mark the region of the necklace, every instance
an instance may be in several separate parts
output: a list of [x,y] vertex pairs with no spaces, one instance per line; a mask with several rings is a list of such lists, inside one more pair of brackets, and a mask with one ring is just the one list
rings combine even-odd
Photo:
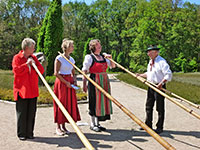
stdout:
[[103,59],[103,57],[99,54],[94,54],[93,52],[93,54],[96,58],[98,61],[102,61]]

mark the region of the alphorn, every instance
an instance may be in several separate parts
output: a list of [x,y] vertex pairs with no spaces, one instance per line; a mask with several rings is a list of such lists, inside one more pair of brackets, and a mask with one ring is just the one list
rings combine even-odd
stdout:
[[174,150],[175,148],[167,142],[155,132],[144,123],[132,113],[125,107],[121,104],[114,98],[108,93],[100,86],[94,81],[89,77],[75,65],[70,61],[69,60],[69,59],[65,57],[62,53],[58,52],[63,58],[64,58],[76,69],[89,81],[99,90],[109,99],[114,103],[126,114],[134,121],[140,126],[150,135],[164,147],[168,150]]
[[135,76],[137,75],[133,73],[128,70],[116,62],[112,59],[108,58],[108,59],[114,63],[120,68],[128,73],[139,80],[145,84],[149,87],[151,88],[160,94],[168,99],[172,102],[177,105],[181,108],[183,109],[194,116],[198,119],[200,119],[200,115],[199,115],[192,110],[188,108],[176,101],[166,94],[154,86],[145,79],[139,76]]
[[177,98],[181,101],[183,101],[188,104],[198,109],[200,109],[200,106],[191,102],[180,96],[174,93],[163,88],[160,90],[162,90],[167,93]]
[[176,95],[176,94],[165,89],[162,89],[167,93],[168,93],[177,98],[181,101],[185,101],[183,102],[187,103],[192,106],[198,109],[200,109],[200,106],[189,101],[184,98],[179,96],[180,95]]
[[64,107],[60,101],[54,93],[51,88],[46,81],[40,72],[37,67],[33,62],[32,65],[43,82],[51,95],[61,110],[66,118],[68,119],[69,123],[70,123],[77,134],[82,142],[88,150],[94,150],[94,148],[87,139],[78,127],[72,118]]

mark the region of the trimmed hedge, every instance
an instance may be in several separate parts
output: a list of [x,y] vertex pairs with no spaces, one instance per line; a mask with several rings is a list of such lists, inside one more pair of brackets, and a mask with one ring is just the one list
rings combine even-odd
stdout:
[[[13,90],[13,74],[11,70],[0,70],[0,98],[1,100],[14,101]],[[45,86],[39,86],[39,91],[38,104],[48,104],[52,105],[53,103],[53,99],[49,92],[48,91]],[[87,98],[87,94],[82,92],[82,89],[80,89],[76,91],[77,95],[77,100],[86,100]],[[51,86],[54,84],[56,77],[54,76],[47,76],[46,79],[47,83]]]
[[14,100],[13,91],[14,90],[4,88],[0,88],[0,99],[9,101],[13,101]]
[[[51,104],[49,105],[53,104],[53,99],[52,97],[45,87],[40,87],[39,90],[39,95],[37,103],[40,104]],[[13,91],[12,89],[0,88],[0,99],[8,101],[14,101]],[[87,98],[87,94],[82,92],[81,90],[77,90],[76,95],[77,95],[77,99],[78,101],[82,100],[86,100]]]

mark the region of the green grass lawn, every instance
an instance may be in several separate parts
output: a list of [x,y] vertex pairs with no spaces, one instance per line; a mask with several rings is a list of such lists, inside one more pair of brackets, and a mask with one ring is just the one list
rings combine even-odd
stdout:
[[[200,73],[175,73],[174,72],[172,81],[167,83],[167,90],[168,90],[194,103],[199,104],[200,104]],[[117,78],[129,84],[145,89],[147,89],[147,85],[143,84],[142,82],[130,75],[126,73],[122,73],[118,75],[117,74]]]
[[[14,79],[13,74],[11,70],[0,70],[0,99],[5,100],[12,101],[14,100],[13,95],[13,81]],[[53,103],[53,99],[52,97],[45,86],[39,86],[39,91],[38,104],[51,104]],[[77,100],[83,100],[87,99],[87,94],[82,92],[82,90],[80,89],[78,90],[77,91]],[[53,89],[53,86],[52,87]]]

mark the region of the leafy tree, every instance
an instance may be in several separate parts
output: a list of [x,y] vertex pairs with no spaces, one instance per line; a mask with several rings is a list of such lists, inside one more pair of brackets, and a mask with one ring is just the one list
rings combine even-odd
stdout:
[[109,42],[111,39],[112,38],[112,34],[111,29],[109,23],[110,25],[110,20],[109,13],[111,10],[111,6],[108,0],[97,0],[96,2],[91,5],[91,8],[89,14],[89,18],[91,22],[91,27],[90,32],[92,33],[93,37],[100,40],[101,42],[102,47],[102,51],[109,53],[111,53],[110,49]]
[[89,49],[89,43],[92,39],[93,38],[88,38],[88,39],[84,46],[83,58],[88,54],[92,53],[91,52]]
[[4,1],[0,1],[0,52],[0,68],[3,69],[12,69],[11,64],[13,56],[14,55],[20,51],[21,47],[21,41],[26,37],[30,37],[34,39],[35,41],[37,38],[37,34],[41,25],[42,20],[47,8],[49,5],[49,0],[2,0]]
[[[113,59],[125,67],[131,70],[140,72],[145,71],[149,58],[146,52],[147,47],[151,44],[157,44],[161,47],[160,51],[160,55],[164,57],[169,63],[172,71],[194,72],[200,70],[199,64],[200,52],[200,9],[199,5],[191,4],[188,2],[183,3],[183,0],[111,0],[98,0],[87,6],[85,2],[70,2],[61,6],[61,1],[51,0],[4,0],[0,2],[0,62],[0,68],[11,68],[12,56],[20,50],[21,46],[21,42],[24,37],[30,37],[37,41],[37,50],[42,51],[48,56],[50,76],[53,71],[53,62],[61,45],[62,37],[62,31],[58,32],[63,26],[56,23],[63,20],[64,26],[64,37],[70,39],[74,40],[75,49],[72,55],[76,61],[76,66],[81,67],[83,58],[87,51],[86,46],[90,37],[100,39],[102,46],[102,52],[112,53]],[[55,32],[61,35],[58,37],[54,35]],[[61,17],[61,7],[64,15]],[[57,7],[57,14],[54,7]],[[41,33],[38,35],[39,29]],[[43,19],[46,13],[45,19]],[[41,29],[42,21],[43,25]],[[51,1],[51,6],[49,6]]]
[[174,59],[174,61],[178,68],[179,67],[178,71],[179,70],[181,70],[183,72],[187,72],[187,66],[186,68],[187,62],[187,61],[183,53],[181,52],[179,55],[179,57]]
[[69,2],[69,3],[64,5],[63,8],[63,13],[64,31],[64,37],[71,39],[74,41],[74,50],[72,54],[72,57],[76,60],[76,64],[79,68],[80,67],[82,66],[83,58],[83,54],[85,42],[87,41],[89,37],[93,37],[92,36],[90,33],[90,22],[87,20],[89,19],[88,14],[90,9],[89,8],[84,2],[74,2],[76,3]]
[[112,38],[110,38],[110,44],[112,45],[112,49],[115,49],[116,51],[116,55],[120,55],[118,56],[118,60],[120,58],[122,54],[121,52],[123,52],[123,56],[124,58],[120,65],[127,67],[129,66],[129,57],[130,47],[132,42],[132,38],[128,35],[127,29],[126,22],[131,11],[133,11],[135,7],[137,1],[135,0],[113,0],[111,6],[110,11],[108,11],[108,17],[109,17],[108,21],[110,25],[109,26],[110,29],[112,34]]
[[189,63],[189,67],[188,71],[191,72],[197,72],[198,70],[198,64],[195,56]]

